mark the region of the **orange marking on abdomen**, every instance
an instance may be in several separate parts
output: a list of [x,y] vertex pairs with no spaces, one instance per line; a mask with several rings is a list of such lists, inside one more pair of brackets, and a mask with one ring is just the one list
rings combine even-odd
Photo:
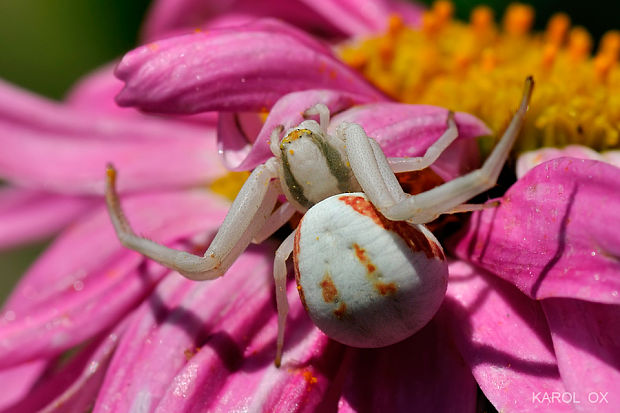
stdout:
[[338,295],[338,291],[328,271],[326,271],[324,276],[322,280],[319,284],[322,290],[323,298],[325,302],[331,302],[335,301]]
[[396,293],[397,287],[395,283],[385,283],[380,281],[381,275],[376,272],[377,268],[372,262],[367,255],[366,250],[361,247],[356,243],[351,246],[353,246],[356,256],[361,263],[366,267],[367,271],[366,275],[369,280],[373,285],[378,292],[383,296]]
[[403,221],[391,221],[384,217],[369,201],[362,197],[353,195],[341,195],[338,199],[351,207],[357,212],[372,219],[377,225],[387,230],[397,233],[407,244],[413,251],[420,251],[424,252],[428,259],[433,258],[444,260],[446,259],[440,246],[433,241],[429,240],[426,236],[415,227]]
[[300,244],[299,246],[300,240],[300,232],[299,228],[301,228],[301,219],[296,231],[294,239],[293,252],[293,257],[295,276],[297,287],[298,292],[303,306],[308,312],[308,307],[305,299],[305,295],[300,282],[299,258]]

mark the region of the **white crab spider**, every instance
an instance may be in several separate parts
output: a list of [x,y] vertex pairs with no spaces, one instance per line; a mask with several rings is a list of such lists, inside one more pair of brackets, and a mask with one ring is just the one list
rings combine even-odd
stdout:
[[[391,344],[410,336],[433,317],[445,294],[447,278],[447,265],[440,244],[423,225],[441,214],[472,211],[483,207],[463,203],[494,185],[522,125],[533,87],[533,79],[527,79],[521,104],[501,139],[481,168],[420,194],[412,195],[403,192],[393,173],[420,170],[431,165],[458,135],[452,112],[448,114],[447,129],[421,158],[386,158],[376,141],[368,137],[360,125],[353,123],[340,123],[335,137],[326,134],[330,114],[326,106],[318,104],[307,110],[305,116],[319,115],[319,122],[307,120],[287,132],[281,141],[282,127],[276,128],[271,135],[270,148],[274,156],[254,170],[235,199],[217,234],[202,257],[169,248],[136,235],[123,214],[115,188],[115,169],[110,165],[107,172],[106,199],[112,222],[122,244],[145,255],[193,280],[209,280],[222,276],[251,241],[261,242],[289,220],[296,211],[307,212],[296,231],[289,235],[276,251],[274,265],[278,322],[276,365],[280,365],[288,306],[286,292],[286,261],[295,248],[296,277],[301,297],[314,322],[332,338],[357,347],[376,347]],[[288,201],[273,212],[277,198],[283,192]],[[396,287],[399,294],[381,294],[381,284],[391,293]],[[356,257],[363,267],[356,267],[350,257]],[[361,269],[365,276],[355,275]]]

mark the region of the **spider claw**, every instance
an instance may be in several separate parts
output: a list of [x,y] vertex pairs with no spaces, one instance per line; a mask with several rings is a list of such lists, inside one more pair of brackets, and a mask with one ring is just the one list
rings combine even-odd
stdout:
[[453,110],[449,110],[448,113],[447,120],[447,124],[449,128],[455,121],[455,113]]
[[108,186],[114,186],[116,181],[117,171],[112,163],[107,163],[106,166],[106,174],[107,182]]

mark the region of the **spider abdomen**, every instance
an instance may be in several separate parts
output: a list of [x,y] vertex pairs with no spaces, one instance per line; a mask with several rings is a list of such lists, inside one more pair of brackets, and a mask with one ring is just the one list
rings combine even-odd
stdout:
[[384,218],[362,193],[334,195],[312,207],[301,220],[295,238],[294,256],[297,284],[301,299],[314,323],[332,339],[356,347],[382,347],[398,342],[414,334],[434,316],[444,298],[447,286],[448,270],[443,250],[434,236],[423,226],[391,221]]

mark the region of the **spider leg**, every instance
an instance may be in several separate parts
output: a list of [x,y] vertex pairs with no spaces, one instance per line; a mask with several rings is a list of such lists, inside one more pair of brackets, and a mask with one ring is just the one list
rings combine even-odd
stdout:
[[[388,163],[389,159],[386,158],[384,153],[377,142],[373,138],[368,138],[374,153],[376,162],[387,189],[395,203],[402,201],[411,195],[404,192],[400,184],[396,178]],[[498,201],[485,204],[461,204],[453,208],[441,213],[448,214],[468,212],[491,208],[499,205]]]
[[[370,200],[379,210],[386,208],[394,204],[396,201],[393,194],[398,192],[399,189],[394,186],[395,177],[388,164],[383,152],[379,149],[379,162],[373,148],[372,139],[368,138],[364,130],[359,124],[344,122],[337,127],[337,135],[345,144],[345,148],[350,166],[359,184]],[[402,188],[399,187],[402,193]]]
[[467,208],[456,208],[469,199],[495,185],[500,172],[517,137],[523,123],[530,99],[533,86],[533,78],[527,78],[521,104],[504,134],[481,168],[420,194],[414,195],[405,194],[405,198],[395,199],[394,204],[389,202],[393,189],[393,179],[384,177],[387,160],[384,156],[374,156],[371,141],[359,125],[351,124],[345,125],[342,131],[346,139],[349,162],[360,185],[371,201],[389,220],[405,220],[420,224],[431,221],[439,215],[454,210],[463,213]]
[[322,132],[325,134],[327,133],[327,128],[329,124],[330,120],[330,112],[328,107],[324,104],[318,103],[308,109],[303,113],[304,117],[315,115],[319,115],[319,124]]
[[393,203],[399,202],[405,199],[407,195],[404,192],[393,171],[388,163],[388,160],[380,146],[373,138],[367,138],[373,151],[375,161],[387,190],[389,193]]
[[482,204],[473,204],[465,203],[458,205],[455,207],[442,213],[443,214],[451,214],[469,212],[476,211],[498,207],[500,203],[499,201],[495,201]]
[[293,205],[288,202],[286,202],[276,209],[263,226],[253,237],[252,243],[259,244],[272,235],[281,227],[290,220],[297,210]]
[[270,135],[269,145],[272,153],[275,157],[281,157],[280,150],[280,138],[284,129],[284,125],[275,126]]
[[294,240],[296,231],[293,231],[282,243],[276,251],[274,262],[274,275],[276,294],[276,300],[278,316],[278,321],[277,344],[275,363],[276,367],[280,367],[283,349],[286,319],[289,309],[287,298],[286,289],[287,274],[286,261],[292,252],[294,245]]
[[436,161],[444,150],[450,146],[458,136],[458,130],[454,118],[454,112],[448,111],[447,128],[441,136],[429,147],[427,149],[424,155],[419,157],[394,157],[388,158],[388,162],[391,168],[394,173],[416,171],[424,169],[428,167]]
[[115,186],[116,172],[112,166],[108,166],[106,186],[106,201],[111,219],[119,239],[124,246],[143,254],[167,267],[172,269],[193,280],[203,280],[212,279],[222,276],[239,255],[245,250],[254,235],[264,224],[271,214],[279,193],[279,185],[271,178],[277,178],[276,160],[272,158],[254,170],[242,188],[232,205],[220,228],[203,257],[197,256],[183,251],[175,250],[139,236],[132,230],[122,210]]

